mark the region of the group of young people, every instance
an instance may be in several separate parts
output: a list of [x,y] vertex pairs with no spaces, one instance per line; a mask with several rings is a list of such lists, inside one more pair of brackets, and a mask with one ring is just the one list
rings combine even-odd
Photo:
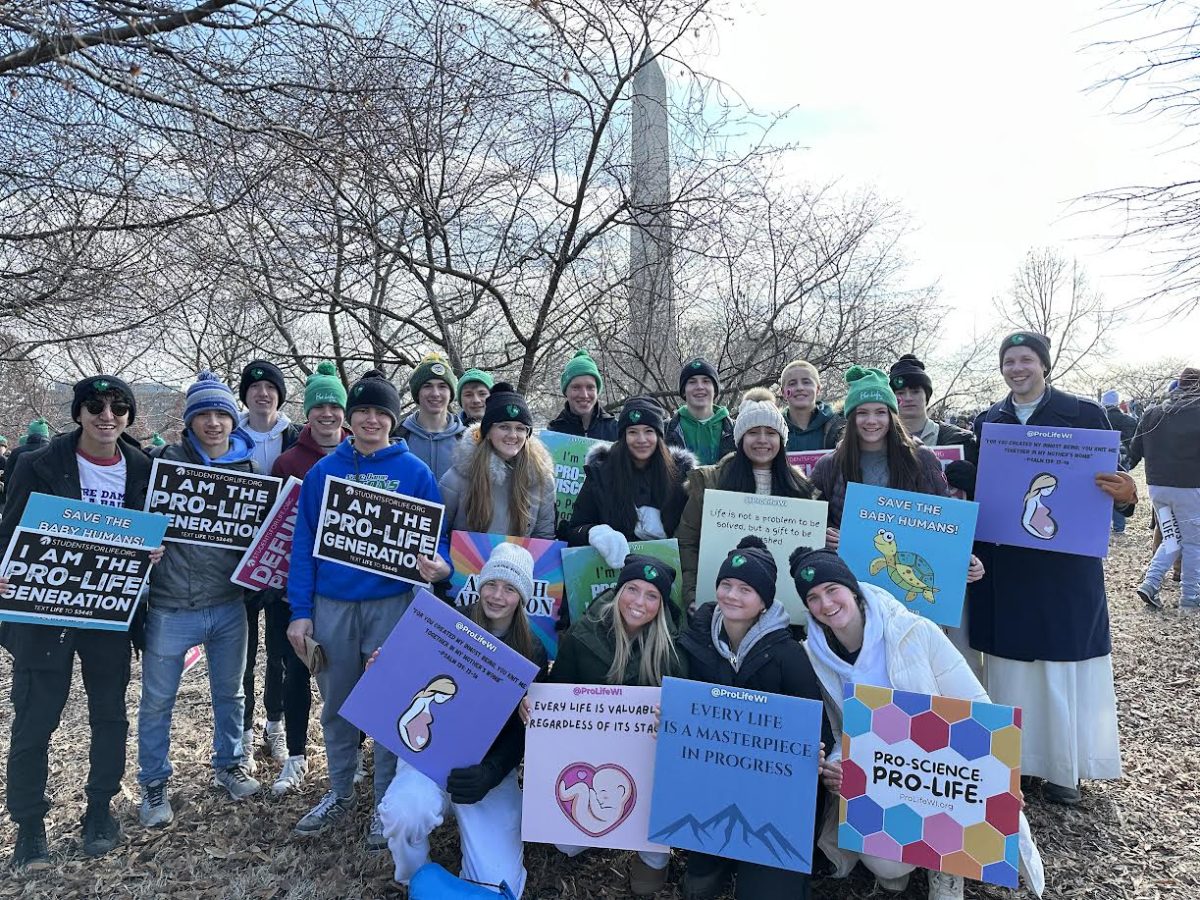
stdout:
[[[121,836],[110,806],[124,771],[131,652],[143,653],[138,738],[139,821],[149,828],[172,822],[169,749],[172,711],[189,647],[204,646],[213,707],[213,781],[235,800],[254,794],[253,672],[260,608],[265,609],[267,749],[280,766],[276,795],[304,784],[312,679],[320,689],[329,789],[294,826],[299,835],[316,835],[342,823],[358,801],[363,735],[336,713],[410,602],[412,585],[315,557],[313,549],[323,484],[332,475],[446,505],[439,552],[419,560],[421,576],[436,586],[451,576],[447,539],[454,529],[558,539],[594,547],[621,576],[576,622],[563,619],[556,660],[550,665],[524,614],[533,590],[532,561],[520,547],[502,544],[484,566],[470,618],[538,665],[542,676],[561,683],[657,685],[668,675],[822,700],[826,710],[819,845],[840,876],[861,859],[887,889],[902,889],[912,868],[836,848],[842,684],[850,681],[1015,705],[1025,710],[1022,770],[1050,801],[1077,803],[1079,779],[1120,776],[1106,600],[1101,560],[981,543],[970,561],[967,621],[948,635],[877,588],[859,583],[836,554],[845,486],[852,481],[945,496],[951,487],[928,446],[962,443],[965,459],[947,470],[951,482],[970,497],[984,421],[1108,428],[1102,407],[1051,387],[1048,339],[1028,331],[1005,338],[998,363],[1011,392],[979,417],[973,433],[928,419],[932,383],[919,359],[907,354],[890,371],[852,366],[840,414],[823,401],[819,371],[806,361],[790,362],[779,378],[782,402],[762,387],[745,392],[736,416],[717,404],[722,388],[716,367],[702,358],[683,365],[674,415],[653,397],[632,398],[615,417],[602,406],[603,379],[594,359],[582,350],[568,361],[560,382],[565,404],[547,429],[605,439],[588,454],[585,482],[569,518],[556,517],[554,468],[523,395],[479,369],[457,375],[440,356],[423,359],[408,380],[415,411],[405,418],[399,391],[380,371],[370,370],[347,389],[327,362],[306,380],[301,428],[279,411],[288,394],[281,370],[261,359],[245,366],[237,393],[207,372],[188,388],[181,439],[151,452],[199,465],[303,477],[286,591],[248,597],[229,580],[239,555],[219,548],[174,544],[156,552],[147,600],[129,633],[3,623],[0,638],[14,657],[13,724],[5,802],[19,829],[14,861],[20,867],[46,863],[47,748],[66,702],[75,656],[79,655],[93,734],[82,847],[89,856],[110,852]],[[428,833],[451,812],[458,820],[466,879],[524,889],[517,772],[524,749],[519,710],[478,764],[452,771],[445,791],[375,743],[368,847],[391,850],[402,882],[428,858]],[[78,427],[21,460],[13,471],[0,528],[0,545],[6,545],[31,493],[40,492],[138,509],[144,505],[151,459],[126,432],[136,416],[134,392],[119,378],[99,374],[75,384],[71,414]],[[792,553],[791,579],[811,618],[801,641],[776,595],[777,561],[758,538],[746,538],[710,584],[697,584],[700,526],[707,488],[828,501],[826,548]],[[688,853],[682,890],[691,898],[716,897],[733,877],[738,898],[808,896],[808,875]],[[651,895],[666,883],[667,857],[641,852],[631,861],[629,884],[637,895]],[[678,538],[681,570],[629,554],[629,541]],[[1118,472],[1096,478],[1123,513],[1137,501],[1132,479]],[[962,897],[962,878],[930,872],[930,898]],[[787,462],[788,451],[828,448],[809,478]],[[1026,828],[1022,842],[1025,875],[1040,891],[1041,865]],[[303,661],[310,639],[324,648],[324,664],[312,676]],[[675,579],[683,582],[684,608],[668,601]]]

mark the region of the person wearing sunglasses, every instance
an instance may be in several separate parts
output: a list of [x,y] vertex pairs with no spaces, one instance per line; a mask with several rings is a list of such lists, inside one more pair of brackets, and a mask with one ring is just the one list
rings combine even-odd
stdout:
[[[69,697],[75,656],[79,656],[91,730],[90,768],[86,784],[87,807],[83,820],[82,850],[89,856],[100,856],[112,849],[120,839],[120,829],[110,810],[110,799],[118,793],[125,768],[127,735],[126,691],[130,678],[131,647],[143,647],[144,607],[128,632],[0,622],[0,643],[13,655],[11,741],[5,782],[7,811],[19,827],[13,862],[17,868],[39,869],[49,865],[49,855],[44,821],[49,809],[46,793],[49,745]],[[70,415],[79,427],[20,457],[10,481],[0,532],[0,546],[6,548],[33,492],[131,509],[143,508],[150,477],[150,460],[126,431],[135,419],[136,405],[131,387],[115,376],[95,375],[75,383]],[[7,589],[7,582],[0,578],[0,593]]]

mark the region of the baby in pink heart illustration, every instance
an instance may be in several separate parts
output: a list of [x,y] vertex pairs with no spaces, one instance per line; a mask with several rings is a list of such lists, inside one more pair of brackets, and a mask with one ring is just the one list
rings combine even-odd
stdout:
[[636,802],[636,785],[631,775],[622,767],[612,763],[595,766],[587,763],[577,762],[565,767],[556,778],[558,804],[566,817],[582,831],[592,837],[599,837],[617,828],[631,813]]

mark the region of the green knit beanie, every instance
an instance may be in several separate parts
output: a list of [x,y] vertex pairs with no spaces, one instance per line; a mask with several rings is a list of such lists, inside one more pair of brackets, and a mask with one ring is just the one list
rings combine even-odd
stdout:
[[890,385],[888,375],[878,368],[867,368],[855,365],[849,368],[844,376],[848,391],[844,406],[844,415],[849,416],[856,407],[864,403],[879,403],[884,404],[897,413],[898,406],[895,394]]
[[345,410],[347,403],[347,391],[337,374],[337,369],[332,362],[324,361],[318,364],[316,371],[307,378],[304,391],[304,412],[307,417],[314,406],[321,404],[334,404]]
[[161,447],[166,446],[166,442],[159,433],[153,433],[150,443],[153,447]]
[[7,438],[3,435],[0,435],[0,446],[7,446],[9,442]]
[[598,368],[594,360],[586,349],[581,349],[575,353],[564,369],[560,379],[560,385],[564,395],[570,382],[576,377],[590,375],[595,379],[598,393],[603,391],[603,381]]
[[32,421],[29,425],[27,431],[27,436],[39,436],[48,439],[50,438],[49,423],[45,418],[39,418]]
[[425,356],[409,378],[409,386],[412,399],[416,403],[421,387],[427,382],[434,379],[444,380],[449,386],[452,396],[457,396],[458,381],[447,360],[438,353],[430,353]]
[[456,395],[456,399],[461,403],[461,397],[464,387],[470,382],[477,382],[484,385],[490,392],[494,386],[494,380],[492,375],[484,371],[477,368],[469,368],[463,374],[458,382],[458,386]]

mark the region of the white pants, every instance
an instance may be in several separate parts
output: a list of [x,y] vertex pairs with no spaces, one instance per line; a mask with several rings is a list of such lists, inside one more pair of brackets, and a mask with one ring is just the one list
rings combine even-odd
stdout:
[[396,773],[378,809],[395,865],[395,879],[405,885],[416,870],[429,861],[429,836],[451,811],[457,820],[462,854],[461,878],[493,886],[505,881],[516,897],[521,898],[527,876],[523,861],[523,844],[521,838],[521,817],[522,799],[515,770],[476,804],[456,804],[430,779],[403,760],[398,760]]
[[[648,851],[637,851],[638,856],[645,865],[652,869],[662,870],[669,864],[670,852],[663,853]],[[588,849],[593,849],[588,847],[562,844],[555,844],[556,849],[568,856],[573,858]]]

